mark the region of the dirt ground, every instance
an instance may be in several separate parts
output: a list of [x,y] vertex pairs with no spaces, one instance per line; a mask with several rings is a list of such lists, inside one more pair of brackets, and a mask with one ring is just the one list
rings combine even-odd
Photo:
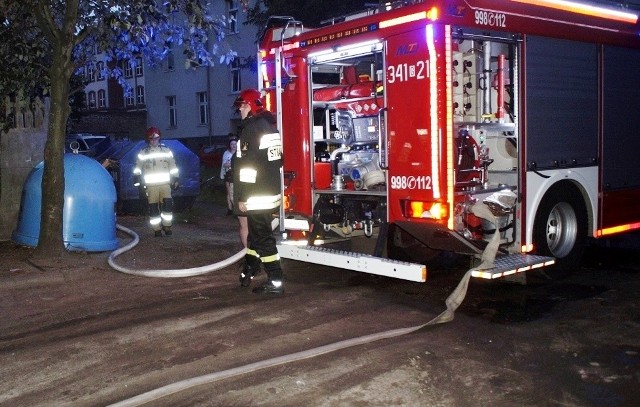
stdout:
[[[32,249],[0,242],[0,406],[94,406],[119,405],[184,406],[640,406],[640,273],[634,251],[600,247],[591,249],[583,267],[564,279],[550,280],[542,272],[531,276],[529,286],[472,280],[467,296],[451,322],[318,355],[306,353],[319,347],[395,329],[418,327],[445,309],[444,301],[466,271],[459,263],[449,263],[449,268],[432,271],[427,282],[420,284],[285,260],[286,293],[283,297],[261,296],[239,286],[237,264],[198,276],[179,278],[148,278],[115,271],[107,262],[110,253],[72,253],[61,259],[44,262],[29,259]],[[133,270],[186,269],[215,263],[240,251],[236,220],[220,206],[198,202],[191,211],[177,215],[173,237],[154,238],[142,216],[118,216],[118,223],[138,233],[141,242],[113,260],[120,266]],[[132,240],[126,233],[117,232],[124,246]]]

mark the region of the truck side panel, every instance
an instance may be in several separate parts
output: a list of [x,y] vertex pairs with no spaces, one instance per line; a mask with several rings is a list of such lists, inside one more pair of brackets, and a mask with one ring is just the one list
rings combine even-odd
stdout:
[[640,95],[638,95],[638,85],[640,81],[640,50],[606,46],[603,50],[603,107],[602,178],[602,215],[600,227],[605,228],[640,221],[640,174],[638,166],[638,154],[640,150]]
[[527,87],[526,92],[527,126],[526,131],[528,168],[537,170],[594,165],[598,150],[598,119],[597,50],[596,45],[563,40],[535,37],[528,37],[526,44],[527,55],[526,62]]
[[640,81],[640,51],[615,47],[605,47],[603,53],[603,75],[604,81],[603,90],[604,94],[603,103],[603,129],[604,133],[603,142],[603,180],[604,190],[612,190],[631,187],[640,187],[640,176],[638,176],[638,147],[640,147],[640,95],[638,94]]
[[389,192],[389,220],[394,221],[405,218],[402,208],[401,202],[408,197],[415,201],[436,202],[445,198],[443,191],[446,185],[439,159],[442,155],[438,148],[442,148],[441,137],[436,120],[437,114],[437,91],[432,84],[440,78],[431,78],[439,61],[429,53],[427,34],[429,29],[437,32],[436,36],[442,37],[442,28],[436,29],[432,27],[419,29],[388,38],[386,52],[386,100],[388,108],[388,144],[389,166],[388,170]]
[[[281,131],[283,139],[283,164],[285,175],[286,194],[289,200],[288,204],[294,211],[309,216],[312,212],[312,205],[309,187],[311,183],[311,168],[313,157],[310,151],[310,137],[308,81],[307,66],[303,59],[298,57],[288,58],[289,69],[296,75],[294,79],[286,78],[286,72],[282,72],[286,81],[285,90],[282,94],[282,104],[281,109],[283,118],[283,122]],[[271,95],[275,100],[275,94]]]

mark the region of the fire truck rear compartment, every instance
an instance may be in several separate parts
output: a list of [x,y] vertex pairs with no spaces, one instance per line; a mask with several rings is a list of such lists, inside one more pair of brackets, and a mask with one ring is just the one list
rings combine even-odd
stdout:
[[[518,67],[517,38],[506,34],[477,33],[472,30],[456,30],[455,46],[451,50],[452,127],[455,165],[453,206],[447,216],[453,217],[453,226],[442,221],[428,221],[431,205],[439,199],[423,193],[421,198],[413,198],[415,190],[405,190],[406,202],[400,202],[402,213],[392,207],[400,195],[392,189],[402,188],[389,180],[406,169],[398,169],[400,162],[419,164],[423,173],[409,175],[420,178],[431,169],[421,165],[426,155],[415,154],[415,146],[421,145],[421,132],[414,141],[414,156],[405,156],[387,140],[388,125],[385,106],[389,89],[384,73],[384,50],[376,45],[361,54],[342,53],[309,60],[310,141],[314,152],[311,179],[311,193],[313,197],[313,230],[308,241],[346,241],[363,235],[376,242],[375,249],[364,254],[348,251],[316,252],[314,248],[287,247],[282,256],[327,264],[327,259],[340,259],[337,266],[378,274],[377,270],[360,270],[362,262],[353,259],[371,255],[394,257],[394,249],[422,256],[420,260],[410,259],[415,263],[429,263],[423,259],[436,253],[448,252],[480,258],[491,241],[497,241],[500,260],[491,270],[476,271],[475,277],[494,278],[548,264],[552,259],[519,254],[519,238],[516,234],[515,204],[507,211],[496,216],[495,224],[474,214],[472,209],[492,194],[507,191],[517,194],[520,187],[518,161],[520,144],[517,117],[519,91],[517,87]],[[402,278],[420,281],[421,267],[417,264]],[[406,209],[413,200],[419,201],[421,214]],[[405,241],[387,233],[387,229],[409,236]],[[404,131],[403,137],[415,137],[412,131]]]

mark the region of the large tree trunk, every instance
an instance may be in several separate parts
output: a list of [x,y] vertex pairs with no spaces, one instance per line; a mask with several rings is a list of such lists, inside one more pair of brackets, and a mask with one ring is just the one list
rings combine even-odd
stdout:
[[[71,13],[65,17],[73,17],[73,22],[67,21],[59,27],[56,34],[53,38],[53,58],[49,73],[51,84],[51,106],[47,140],[45,145],[44,158],[44,167],[42,183],[42,197],[40,230],[38,245],[35,253],[37,257],[57,257],[66,253],[63,236],[63,216],[65,183],[64,174],[64,147],[67,121],[69,113],[69,85],[73,70],[72,53],[74,44],[75,14]],[[67,1],[67,8],[74,5],[77,11],[77,1]],[[56,26],[52,23],[49,27]]]
[[44,169],[42,181],[42,199],[41,224],[38,245],[36,253],[44,257],[60,255],[65,252],[63,237],[63,212],[65,183],[64,176],[64,146],[66,122],[68,115],[68,78],[66,84],[64,79],[59,72],[57,78],[52,75],[51,101],[50,120],[44,154]]

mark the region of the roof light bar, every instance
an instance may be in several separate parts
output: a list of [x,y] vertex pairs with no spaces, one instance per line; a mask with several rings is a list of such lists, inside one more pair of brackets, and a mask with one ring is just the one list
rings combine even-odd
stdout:
[[626,23],[635,24],[638,20],[638,15],[633,13],[589,4],[565,0],[513,0],[511,1],[522,3],[551,8],[570,12],[580,14],[608,19]]

